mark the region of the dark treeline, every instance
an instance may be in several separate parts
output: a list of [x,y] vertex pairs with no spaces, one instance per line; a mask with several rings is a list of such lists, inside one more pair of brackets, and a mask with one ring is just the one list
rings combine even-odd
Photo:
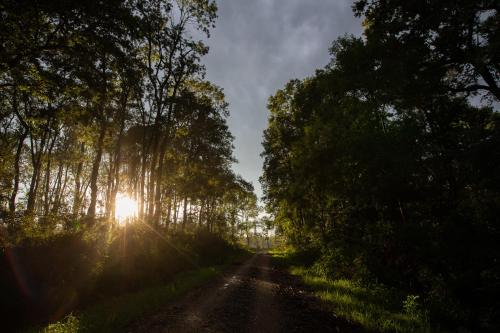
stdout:
[[[230,168],[232,161],[232,136],[226,124],[228,109],[221,89],[203,80],[204,70],[199,60],[209,50],[199,38],[207,38],[216,18],[216,4],[212,1],[113,0],[109,1],[1,1],[0,91],[1,157],[0,209],[3,220],[13,231],[25,222],[51,229],[55,224],[70,229],[83,218],[90,224],[97,218],[114,218],[116,197],[120,192],[138,201],[138,218],[156,226],[203,225],[212,230],[226,231],[232,228],[244,202],[255,203],[252,185],[234,175]],[[237,205],[232,216],[228,216],[226,207]]]
[[330,64],[310,78],[291,81],[269,99],[270,122],[264,134],[264,174],[262,178],[268,207],[275,214],[277,226],[296,247],[316,253],[314,269],[329,277],[348,277],[385,284],[419,296],[422,306],[430,312],[432,319],[450,327],[463,326],[474,332],[498,331],[500,314],[500,228],[500,116],[497,111],[500,100],[500,3],[496,1],[434,1],[355,1],[354,13],[364,19],[364,38],[341,37],[332,44]]
[[[251,218],[257,215],[257,200],[251,184],[233,173],[233,138],[227,126],[228,108],[222,89],[205,80],[201,59],[209,50],[204,43],[214,25],[217,8],[213,0],[71,0],[57,1],[1,0],[0,7],[0,281],[2,324],[6,330],[36,322],[57,320],[76,307],[90,304],[103,298],[161,283],[180,271],[219,262],[235,249],[227,242],[234,242],[237,236],[251,232]],[[129,197],[125,204],[138,205],[135,222],[120,228],[114,216],[121,215],[116,203],[123,197]]]

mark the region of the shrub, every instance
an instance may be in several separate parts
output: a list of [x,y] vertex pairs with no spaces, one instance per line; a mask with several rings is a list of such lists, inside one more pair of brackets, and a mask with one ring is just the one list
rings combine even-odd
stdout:
[[42,234],[35,235],[2,246],[0,260],[0,311],[5,317],[3,324],[9,329],[17,329],[19,324],[41,323],[60,319],[69,312],[79,307],[85,306],[101,299],[161,284],[167,281],[179,272],[206,265],[222,263],[223,259],[235,249],[219,236],[206,232],[198,232],[187,234],[174,234],[164,229],[154,229],[149,226],[137,223],[124,227],[112,229],[102,224],[77,231],[61,231],[53,235]]

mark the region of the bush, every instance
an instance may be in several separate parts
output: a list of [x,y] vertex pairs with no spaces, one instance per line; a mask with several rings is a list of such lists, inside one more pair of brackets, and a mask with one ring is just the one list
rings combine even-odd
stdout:
[[189,234],[173,234],[163,229],[153,229],[149,226],[138,224],[131,224],[124,227],[112,229],[102,225],[76,231],[61,232],[57,234],[28,237],[14,244],[4,244],[1,249],[0,266],[0,311],[5,317],[1,322],[9,329],[17,329],[20,322],[24,325],[58,320],[71,311],[101,299],[161,284],[167,281],[179,272],[212,264],[220,264],[235,248],[216,235],[206,232],[197,232]]

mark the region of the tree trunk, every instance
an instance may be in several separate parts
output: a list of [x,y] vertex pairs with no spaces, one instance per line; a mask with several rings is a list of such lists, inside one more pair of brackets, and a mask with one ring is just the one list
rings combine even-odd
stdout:
[[45,177],[44,201],[43,210],[43,214],[46,215],[49,213],[51,197],[50,192],[50,181],[51,171],[52,153],[55,142],[57,137],[57,133],[56,133],[49,147],[49,149],[47,153],[47,159]]
[[100,124],[100,128],[98,140],[96,148],[96,154],[93,162],[90,180],[90,190],[91,190],[89,206],[87,212],[87,217],[90,219],[91,223],[95,220],[98,191],[98,187],[97,185],[103,151],[103,147],[107,129],[107,124],[105,112],[106,99],[107,95],[107,79],[106,75],[107,65],[107,59],[106,54],[103,54],[101,60],[101,73],[102,75],[100,83],[102,83],[102,90],[100,90],[100,99],[98,107],[98,113],[96,118]]
[[115,215],[116,201],[116,197],[119,190],[120,182],[120,176],[121,154],[121,148],[123,139],[124,125],[124,120],[122,120],[115,153],[114,178],[114,185],[111,190],[110,207],[110,215],[113,219]]
[[80,152],[81,154],[79,163],[78,161],[77,169],[75,175],[75,183],[74,194],[72,212],[74,218],[77,218],[79,214],[81,203],[81,188],[82,190],[81,181],[81,175],[83,168],[83,162],[82,158],[84,154],[85,150],[85,146],[84,143],[81,143],[80,148]]
[[183,216],[182,229],[184,232],[186,224],[187,220],[187,196],[185,196],[183,206]]
[[[61,160],[59,163],[59,168],[57,177],[56,186],[53,192],[54,192],[54,196],[53,203],[51,211],[54,214],[59,212],[61,201],[66,184],[68,176],[68,169],[70,168],[66,168],[64,172],[63,172],[64,168],[63,162]],[[63,179],[63,174],[64,173],[64,177]]]
[[93,220],[96,214],[96,208],[98,191],[97,180],[98,182],[99,171],[103,150],[103,145],[106,132],[106,123],[104,119],[101,125],[99,136],[96,149],[96,155],[94,159],[92,169],[90,181],[90,187],[91,193],[90,198],[90,202],[87,213],[87,217]]
[[28,131],[24,129],[19,139],[16,151],[14,162],[14,182],[12,192],[9,199],[9,210],[11,214],[15,214],[16,204],[16,199],[19,188],[20,176],[20,159],[22,152],[22,148],[24,144],[24,140],[27,138]]
[[[58,198],[62,184],[63,164],[61,160],[58,161],[57,171],[54,184],[51,190],[50,189],[51,196],[50,194],[49,202],[52,203],[52,208],[56,203],[56,201]],[[53,210],[50,211],[53,212]]]
[[139,219],[142,220],[144,219],[145,209],[145,184],[146,180],[147,154],[145,148],[143,150],[143,154],[141,160],[141,171],[139,189]]
[[27,215],[34,213],[37,193],[38,193],[39,177],[41,169],[41,159],[43,151],[45,145],[46,135],[45,131],[39,146],[38,150],[32,136],[30,137],[31,145],[31,152],[33,171],[30,183],[29,192],[28,190],[27,211]]
[[167,192],[166,195],[166,196],[168,200],[167,209],[166,220],[166,224],[167,230],[171,221],[172,202],[172,200],[171,196],[169,196]]
[[200,200],[200,206],[198,220],[198,227],[201,227],[202,225],[202,219],[203,213],[204,201],[202,200]]
[[176,194],[175,206],[174,219],[176,228],[177,228],[178,222],[178,215],[180,208],[180,202],[177,197],[177,195]]
[[158,159],[158,146],[159,146],[156,140],[153,146],[153,153],[151,158],[149,174],[148,190],[147,197],[147,216],[150,220],[154,215],[154,207],[155,209],[154,201],[155,187],[155,183],[157,167],[156,167]]
[[156,184],[155,203],[154,224],[159,225],[161,218],[161,212],[162,204],[161,200],[162,186],[162,178],[163,174],[164,162],[166,150],[166,140],[163,140],[161,145],[159,149],[160,149],[158,167],[156,175]]

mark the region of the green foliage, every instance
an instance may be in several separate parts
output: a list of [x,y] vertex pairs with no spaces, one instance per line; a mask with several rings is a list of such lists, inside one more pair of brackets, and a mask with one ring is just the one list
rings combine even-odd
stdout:
[[144,289],[138,292],[126,294],[102,301],[89,307],[82,311],[74,314],[71,314],[59,321],[48,325],[39,331],[45,333],[63,333],[86,332],[120,332],[126,329],[127,325],[139,318],[147,314],[153,313],[158,310],[168,302],[177,299],[188,291],[215,277],[221,272],[219,267],[207,267],[181,273],[175,276],[169,283],[159,286]]
[[58,228],[73,229],[73,223],[93,223],[101,217],[115,219],[117,194],[132,196],[139,202],[139,217],[154,225],[170,225],[185,230],[205,225],[209,230],[228,233],[229,217],[224,215],[223,208],[228,194],[243,181],[231,170],[233,139],[226,122],[229,112],[222,89],[203,79],[204,67],[199,60],[209,51],[201,37],[208,36],[214,25],[217,7],[214,1],[139,0],[79,1],[69,0],[59,4],[52,1],[9,1],[1,3],[0,39],[2,43],[0,54],[0,150],[5,158],[0,169],[0,217],[11,229],[8,238],[30,237],[42,229],[49,234]]
[[[57,319],[74,309],[91,308],[92,304],[99,303],[114,297],[164,285],[175,276],[183,272],[211,265],[222,265],[242,252],[218,236],[204,231],[188,234],[174,234],[163,229],[152,229],[148,226],[137,224],[121,228],[108,230],[98,226],[80,232],[62,233],[56,236],[33,239],[26,239],[20,243],[2,247],[2,255],[0,259],[0,289],[3,296],[0,302],[0,307],[5,315],[4,325],[12,329],[33,323]],[[153,300],[153,294],[168,296],[189,287],[191,278],[180,276],[181,281],[185,279],[186,286],[177,283],[161,292],[157,290],[138,299],[137,309],[146,307],[147,299],[158,305],[161,300]],[[201,269],[198,275],[208,277],[214,271]],[[62,321],[61,327],[72,326],[74,321]],[[82,317],[78,316],[80,326],[87,323]]]
[[416,318],[425,318],[425,311],[423,311],[422,306],[420,303],[420,296],[418,295],[407,295],[406,299],[403,302],[403,308],[405,313],[410,316]]
[[51,324],[44,328],[41,332],[46,333],[72,333],[80,331],[80,322],[78,318],[72,314],[69,314],[62,320],[56,323]]
[[[0,154],[2,158],[0,169],[0,310],[6,318],[5,327],[14,329],[27,324],[59,319],[71,311],[114,296],[164,284],[180,272],[222,262],[238,252],[234,244],[241,225],[256,214],[257,202],[253,186],[232,172],[233,138],[226,122],[229,112],[222,89],[204,80],[204,68],[200,59],[209,51],[203,40],[214,26],[218,6],[211,0],[118,0],[58,1],[8,0],[0,3]],[[116,198],[121,196],[135,198],[138,207],[135,222],[119,227]],[[64,331],[87,325],[84,318],[69,316],[59,324],[48,327],[47,331]],[[149,302],[156,304],[153,295],[137,299],[137,309],[118,315],[125,318]],[[157,291],[168,298],[177,291]]]
[[[426,94],[436,94],[431,89],[439,88],[442,92],[487,95],[496,100],[500,100],[498,56],[500,50],[498,21],[500,17],[497,1],[455,0],[432,1],[425,4],[419,4],[398,0],[383,1],[359,0],[353,6],[356,15],[364,17],[365,34],[368,42],[376,49],[375,57],[378,59],[381,72],[402,84],[401,88],[405,89],[410,88]],[[399,50],[397,57],[388,53],[395,49]],[[424,86],[429,83],[433,84],[429,88]],[[444,79],[436,85],[438,78]],[[420,59],[415,62],[415,56]]]
[[307,269],[298,267],[291,268],[292,274],[301,276],[306,285],[312,288],[319,297],[332,305],[332,308],[336,315],[358,324],[367,330],[381,332],[437,332],[431,329],[425,319],[421,317],[420,312],[416,310],[416,303],[411,304],[411,312],[407,311],[406,303],[403,312],[398,306],[398,297],[388,289],[378,285],[364,286],[351,280],[343,279],[332,279],[316,276]]
[[[312,253],[312,271],[319,276],[332,279],[348,278],[357,281],[378,281],[411,295],[419,295],[432,320],[454,327],[465,327],[473,331],[498,331],[499,257],[500,154],[500,119],[497,108],[499,99],[498,90],[497,29],[490,27],[491,22],[498,19],[498,7],[489,1],[436,1],[418,5],[405,1],[358,1],[355,6],[356,13],[366,15],[365,38],[341,37],[333,43],[331,63],[308,79],[291,81],[269,98],[269,124],[264,133],[264,173],[261,179],[269,211],[273,213],[278,230],[296,247]],[[483,96],[481,103],[471,96]],[[478,62],[478,53],[485,57]]]
[[188,291],[200,285],[220,273],[219,268],[210,267],[182,273],[174,277],[172,282],[162,286],[149,288],[136,293],[128,294],[114,298],[92,306],[82,312],[79,316],[80,320],[79,332],[120,332],[126,329],[127,324],[149,313],[153,313],[158,310],[168,302],[176,299],[184,294]]
[[402,292],[379,283],[367,282],[352,279],[328,277],[320,267],[320,261],[313,262],[314,255],[311,251],[305,252],[289,246],[269,251],[273,256],[273,262],[281,267],[289,269],[292,274],[299,276],[308,287],[312,289],[317,296],[331,305],[331,310],[338,316],[359,325],[368,331],[383,332],[441,332],[436,326],[431,328],[427,312],[419,301],[420,295],[409,295],[405,296]]

